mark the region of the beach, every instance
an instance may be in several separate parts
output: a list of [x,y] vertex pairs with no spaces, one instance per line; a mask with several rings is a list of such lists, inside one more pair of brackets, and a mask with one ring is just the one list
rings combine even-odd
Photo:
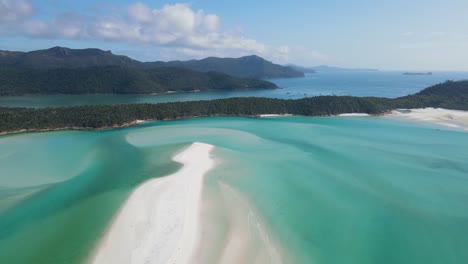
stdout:
[[370,116],[369,114],[365,113],[347,113],[343,114],[339,114],[338,116],[343,117],[363,117]]
[[386,116],[400,118],[402,118],[415,121],[428,122],[444,126],[463,130],[468,131],[468,111],[451,110],[447,109],[437,108],[422,108],[418,109],[401,109],[395,110]]
[[120,210],[98,245],[89,263],[193,263],[191,260],[198,246],[199,240],[199,216],[204,174],[214,166],[214,161],[209,155],[214,146],[202,143],[194,143],[188,148],[174,157],[173,160],[184,165],[178,172],[166,177],[149,180],[134,190]]
[[294,116],[291,114],[262,114],[258,116],[261,117],[281,117],[290,116]]

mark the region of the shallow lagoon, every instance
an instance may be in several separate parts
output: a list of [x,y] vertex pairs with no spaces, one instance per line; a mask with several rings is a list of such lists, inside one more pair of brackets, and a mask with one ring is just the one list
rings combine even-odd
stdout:
[[[147,179],[164,176],[179,169],[180,165],[171,161],[171,156],[196,140],[217,146],[213,154],[220,163],[205,178],[204,203],[217,210],[210,213],[219,233],[210,235],[211,247],[221,246],[230,224],[226,216],[231,209],[218,196],[225,185],[242,194],[272,240],[276,241],[288,263],[468,263],[468,162],[468,133],[429,126],[423,126],[381,117],[337,117],[315,118],[298,117],[264,118],[227,118],[223,117],[145,123],[129,129],[94,132],[75,132],[71,131],[25,134],[0,137],[0,263],[81,263],[86,260],[111,219],[132,189]],[[217,257],[205,256],[213,261]]]

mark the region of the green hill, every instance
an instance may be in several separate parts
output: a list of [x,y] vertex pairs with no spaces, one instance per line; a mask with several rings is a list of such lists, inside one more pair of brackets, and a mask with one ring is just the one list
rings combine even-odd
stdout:
[[91,48],[87,49],[72,49],[64,47],[54,47],[49,49],[26,52],[8,51],[0,51],[0,67],[31,68],[41,69],[62,68],[74,68],[98,66],[126,66],[146,68],[163,67],[176,67],[189,69],[202,72],[219,72],[243,78],[254,78],[258,79],[267,78],[280,78],[303,77],[303,73],[292,68],[271,63],[257,56],[249,56],[238,58],[220,58],[212,57],[200,60],[161,62],[141,62],[122,55],[115,55],[110,51],[106,51]]
[[216,71],[239,77],[252,78],[289,78],[304,77],[304,73],[291,67],[274,64],[258,56],[253,55],[239,58],[221,58],[211,57],[200,60],[180,61],[146,63],[146,67],[159,66],[164,66],[181,67],[203,72]]
[[54,47],[49,49],[24,52],[0,51],[0,67],[41,68],[72,68],[98,66],[105,66],[109,65],[120,66],[142,66],[141,62],[132,59],[126,56],[112,54],[112,51],[105,51],[98,49],[88,48],[90,49],[73,49],[62,47]]
[[212,72],[205,73],[179,68],[164,67],[144,68],[117,66],[93,66],[95,67],[41,69],[37,68],[9,67],[0,67],[0,95],[49,94],[92,94],[96,93],[109,94],[113,93],[120,94],[143,94],[160,93],[169,91],[222,90],[238,90],[267,88],[271,89],[276,88],[275,84],[266,81],[233,77],[222,73]]

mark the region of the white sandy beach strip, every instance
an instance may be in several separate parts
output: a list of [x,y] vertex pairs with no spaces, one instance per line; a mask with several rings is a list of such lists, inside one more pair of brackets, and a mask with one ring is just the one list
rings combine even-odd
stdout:
[[123,206],[97,247],[91,259],[91,263],[133,264],[148,263],[193,263],[192,259],[199,245],[201,194],[204,174],[214,166],[214,161],[209,155],[214,146],[202,143],[193,143],[189,148],[174,157],[173,160],[182,163],[183,167],[176,173],[166,177],[151,180],[146,182],[134,190]]
[[292,114],[263,114],[259,115],[259,117],[279,117],[292,116]]
[[400,109],[392,111],[388,116],[392,117],[403,118],[411,120],[419,121],[428,122],[445,126],[464,130],[468,132],[468,111],[451,110],[439,108],[423,108],[421,109]]
[[340,114],[337,116],[344,117],[361,117],[370,116],[369,114],[365,113],[343,113],[345,114]]

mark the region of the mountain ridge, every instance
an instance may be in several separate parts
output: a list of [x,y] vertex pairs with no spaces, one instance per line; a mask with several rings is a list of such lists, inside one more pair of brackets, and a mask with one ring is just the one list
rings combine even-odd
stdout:
[[98,66],[126,66],[146,68],[159,67],[173,67],[184,68],[196,71],[205,72],[215,71],[238,77],[245,78],[265,79],[270,78],[289,78],[304,77],[303,73],[292,68],[275,64],[255,55],[246,56],[238,58],[228,58],[208,57],[200,60],[174,61],[165,62],[161,61],[149,62],[143,62],[136,60],[124,55],[116,55],[111,52],[95,48],[77,49],[73,49],[65,47],[56,46],[48,49],[36,50],[27,52],[0,50],[0,67],[54,68],[74,68]]

